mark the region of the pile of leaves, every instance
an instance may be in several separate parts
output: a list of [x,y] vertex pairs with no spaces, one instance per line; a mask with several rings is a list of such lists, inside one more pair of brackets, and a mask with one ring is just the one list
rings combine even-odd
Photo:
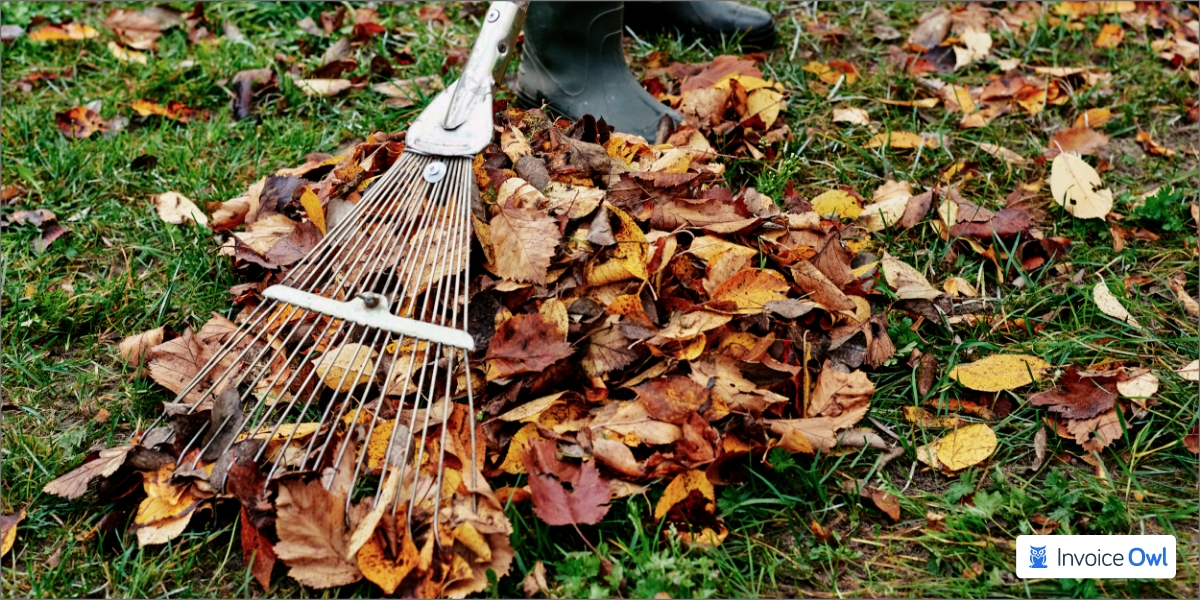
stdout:
[[[590,116],[571,122],[497,103],[497,138],[472,163],[480,199],[473,209],[471,332],[481,343],[473,360],[481,414],[456,405],[433,423],[452,439],[445,449],[454,459],[437,494],[433,461],[406,465],[424,477],[390,497],[357,499],[351,492],[348,466],[380,436],[353,422],[299,424],[285,437],[240,440],[227,457],[179,456],[187,427],[224,420],[220,403],[171,420],[172,442],[156,429],[139,432],[132,444],[92,454],[82,466],[46,486],[46,491],[74,499],[90,492],[115,505],[112,527],[132,513],[140,544],[162,543],[180,534],[199,510],[240,509],[243,549],[264,589],[278,557],[305,586],[332,587],[367,578],[388,593],[459,597],[486,588],[488,571],[505,576],[512,556],[503,504],[526,501],[546,524],[578,527],[603,520],[610,501],[667,482],[654,516],[684,542],[719,545],[730,531],[716,512],[716,488],[738,483],[748,461],[764,462],[774,448],[807,455],[882,449],[881,463],[903,453],[862,423],[875,392],[870,371],[903,360],[915,370],[922,402],[965,416],[935,418],[925,407],[906,407],[907,421],[949,432],[917,450],[917,460],[949,476],[988,460],[997,446],[993,422],[1014,408],[996,391],[1025,389],[1052,429],[1092,452],[1121,439],[1129,416],[1152,406],[1158,379],[1132,362],[1056,367],[1035,356],[1004,352],[951,368],[945,375],[980,396],[943,405],[931,397],[942,366],[906,341],[923,324],[938,327],[985,323],[1002,330],[1035,327],[990,311],[981,284],[953,275],[933,285],[926,273],[877,246],[873,232],[929,226],[957,249],[988,258],[1004,285],[1044,270],[1052,284],[1079,285],[1084,274],[1063,263],[1072,240],[1042,232],[1049,218],[1101,219],[1125,232],[1098,170],[1083,158],[1102,145],[1104,113],[1091,111],[1047,141],[1045,155],[1032,159],[996,145],[979,147],[1016,167],[1050,163],[1049,191],[1037,179],[1014,189],[997,211],[963,196],[979,165],[956,163],[924,191],[890,178],[874,190],[820,189],[807,198],[790,183],[775,197],[725,181],[724,154],[769,158],[792,136],[780,115],[786,94],[746,57],[720,57],[705,65],[649,65],[645,87],[688,117],[659,144],[617,131]],[[161,218],[178,225],[209,227],[222,236],[222,250],[249,281],[230,290],[236,304],[249,310],[263,300],[259,294],[309,251],[403,150],[404,135],[377,133],[335,155],[310,155],[304,164],[263,178],[237,198],[201,207],[174,191],[152,199]],[[1098,69],[1061,70],[1012,64],[1001,77],[977,88],[927,80],[931,97],[886,103],[961,112],[964,129],[1007,115],[1031,116],[1107,79]],[[970,4],[963,10],[934,9],[895,57],[894,66],[923,76],[989,59],[991,14]],[[166,388],[179,394],[236,326],[217,316],[197,332],[156,330],[123,341],[122,356]],[[269,480],[252,457],[261,447],[287,454],[303,429],[357,449],[308,473]],[[830,121],[868,127],[864,147],[916,153],[943,143],[929,134],[871,131],[867,111],[842,103]],[[808,64],[811,86],[829,97],[854,85],[858,68],[844,61]],[[1101,311],[1133,327],[1141,327],[1100,279],[1092,294]],[[863,487],[859,492],[896,521],[901,515],[895,496]],[[1188,64],[1192,28],[1182,27],[1166,60]],[[463,441],[473,427],[485,448],[471,457]],[[1017,28],[1022,8],[998,16]],[[1036,392],[1034,385],[1049,378],[1056,386]],[[1196,362],[1179,375],[1197,380]],[[845,35],[809,22],[821,35]],[[379,477],[398,472],[381,463]]]

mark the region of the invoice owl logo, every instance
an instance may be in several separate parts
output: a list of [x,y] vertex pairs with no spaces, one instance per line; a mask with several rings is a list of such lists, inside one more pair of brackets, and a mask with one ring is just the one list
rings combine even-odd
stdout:
[[1030,546],[1030,568],[1034,568],[1043,569],[1048,568],[1046,563],[1047,557],[1046,546],[1036,547]]

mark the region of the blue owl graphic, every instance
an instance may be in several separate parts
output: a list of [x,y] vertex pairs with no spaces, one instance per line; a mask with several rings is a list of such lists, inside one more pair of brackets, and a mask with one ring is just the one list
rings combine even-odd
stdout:
[[1030,568],[1048,568],[1046,562],[1047,557],[1046,546],[1036,547],[1030,546],[1030,558],[1031,564]]

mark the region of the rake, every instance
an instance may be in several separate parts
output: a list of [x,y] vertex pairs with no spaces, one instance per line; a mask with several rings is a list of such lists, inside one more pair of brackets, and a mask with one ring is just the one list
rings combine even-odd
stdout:
[[[492,2],[461,78],[436,97],[411,125],[406,137],[406,147],[390,168],[371,185],[346,216],[336,219],[325,237],[276,284],[263,291],[263,300],[175,398],[175,403],[147,431],[169,418],[174,426],[158,442],[172,441],[179,472],[196,469],[201,462],[217,461],[210,484],[219,489],[224,486],[221,463],[240,440],[262,441],[245,452],[267,472],[266,484],[288,473],[321,471],[357,454],[351,480],[356,490],[361,476],[379,471],[374,503],[394,501],[391,512],[407,502],[409,524],[419,489],[441,490],[449,425],[444,423],[436,446],[427,445],[430,428],[448,420],[452,402],[464,400],[472,420],[475,412],[469,356],[475,345],[467,330],[471,199],[477,194],[470,160],[493,140],[492,87],[503,76],[524,16],[525,2]],[[472,489],[477,486],[475,429],[468,420],[470,468]],[[418,482],[422,464],[430,466],[437,448],[436,482]],[[382,461],[370,461],[367,443],[377,445],[387,435]],[[212,410],[201,423],[201,409]],[[342,422],[352,431],[338,433]],[[434,517],[434,539],[440,539]]]

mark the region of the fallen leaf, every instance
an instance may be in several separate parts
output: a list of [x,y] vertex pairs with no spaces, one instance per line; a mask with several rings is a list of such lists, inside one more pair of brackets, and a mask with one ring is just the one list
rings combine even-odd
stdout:
[[735,274],[720,285],[712,294],[712,302],[731,307],[727,309],[722,308],[722,312],[732,312],[738,314],[757,314],[764,311],[764,305],[768,302],[782,300],[786,297],[786,293],[790,288],[783,276],[777,271],[765,269],[745,269]]
[[352,87],[352,82],[347,79],[299,79],[294,81],[295,84],[305,95],[313,97],[327,97],[334,96]]
[[1111,292],[1102,278],[1093,289],[1093,299],[1099,309],[1104,313],[1120,321],[1131,325],[1135,327],[1141,327],[1137,321]]
[[900,182],[892,180],[888,180],[873,193],[872,203],[862,208],[861,216],[868,231],[877,232],[889,227],[895,227],[904,215],[909,201],[913,196],[912,186],[907,182]]
[[1195,360],[1190,363],[1174,371],[1183,379],[1189,381],[1200,381],[1200,360]]
[[1148,370],[1117,382],[1116,387],[1121,396],[1127,398],[1139,398],[1143,399],[1152,397],[1157,393],[1160,383],[1158,377]]
[[994,432],[987,424],[975,424],[964,427],[945,436],[938,441],[936,451],[938,461],[947,469],[951,471],[958,471],[977,464],[989,458],[994,452],[998,442]]
[[1106,49],[1116,48],[1121,42],[1124,36],[1124,31],[1120,25],[1108,23],[1102,26],[1093,44],[1095,48]]
[[1106,124],[1116,116],[1110,109],[1104,108],[1091,108],[1078,116],[1073,124],[1073,128],[1085,127],[1098,128]]
[[1050,368],[1050,364],[1035,356],[1014,354],[996,354],[971,363],[960,364],[951,369],[947,376],[968,388],[980,391],[991,392],[1013,389],[1027,385],[1041,379],[1046,371]]
[[[528,473],[535,514],[549,525],[567,525],[594,524],[600,522],[609,510],[610,485],[600,478],[596,466],[591,462],[584,462],[578,467],[566,465],[555,457],[556,442],[548,440],[532,441],[523,456],[525,468]],[[565,490],[564,483],[571,485],[571,491]]]
[[1078,125],[1069,129],[1061,130],[1052,137],[1043,154],[1048,158],[1053,158],[1064,152],[1071,152],[1081,155],[1092,154],[1107,145],[1109,137],[1102,133],[1098,132],[1086,125]]
[[66,136],[77,139],[85,139],[98,131],[103,132],[108,131],[109,127],[107,122],[100,117],[98,113],[85,106],[79,106],[66,111],[55,114],[56,122],[59,129]]
[[959,35],[959,39],[963,46],[953,46],[953,51],[955,55],[955,70],[986,59],[990,52],[993,42],[989,33],[985,30],[974,27],[969,27]]
[[931,138],[926,139],[916,133],[900,131],[892,131],[892,132],[876,134],[869,139],[866,145],[867,148],[877,148],[887,146],[896,149],[915,149],[923,146],[927,148],[937,148],[938,144],[936,140]]
[[547,582],[546,569],[544,564],[541,560],[537,561],[524,580],[522,588],[527,598],[531,598],[536,594],[540,593],[549,597],[549,587]]
[[92,480],[112,475],[123,465],[130,452],[134,449],[134,445],[125,445],[117,447],[101,450],[96,458],[59,477],[42,487],[43,492],[69,499],[76,499],[83,496]]
[[121,63],[128,63],[132,62],[144,65],[148,64],[148,58],[144,53],[126,49],[122,47],[115,42],[109,42],[107,47],[111,54]]
[[1185,448],[1194,454],[1200,454],[1200,425],[1194,425],[1188,433],[1184,437],[1182,442]]
[[162,343],[165,332],[165,327],[158,328],[127,337],[118,344],[117,351],[128,366],[140,367],[148,357],[151,348]]
[[657,420],[678,424],[682,424],[705,403],[709,401],[709,391],[684,375],[671,375],[650,380],[633,388],[637,392],[639,400],[645,404],[650,415]]
[[93,38],[99,36],[100,32],[91,26],[75,23],[70,23],[65,25],[49,25],[34,31],[29,34],[29,40],[36,42],[55,41],[80,40]]
[[1067,430],[1084,449],[1089,452],[1102,450],[1122,437],[1122,429],[1117,412],[1118,408],[1114,408],[1091,419],[1071,420],[1067,421],[1066,426]]
[[833,113],[832,122],[848,123],[855,125],[866,125],[870,123],[870,117],[866,110],[854,107],[846,107],[844,108],[834,108]]
[[992,156],[1003,160],[1008,164],[1015,166],[1024,166],[1029,162],[1024,157],[1009,149],[1001,146],[985,143],[978,143],[977,147]]
[[270,591],[270,579],[277,557],[274,551],[274,545],[253,524],[244,505],[241,510],[240,533],[244,561],[248,564],[251,572],[266,593]]
[[[404,516],[402,514],[396,517],[395,535],[400,538],[396,549],[399,556],[391,557],[386,543],[382,539],[382,532],[376,531],[357,552],[355,557],[357,565],[365,578],[376,584],[388,595],[393,595],[404,579],[420,564],[419,552],[407,527],[403,525]],[[464,524],[459,527],[471,527],[471,524]]]
[[812,209],[820,215],[826,217],[834,215],[846,219],[856,219],[862,212],[862,208],[855,197],[843,190],[829,190],[815,197],[811,201]]
[[323,354],[317,364],[315,370],[321,381],[329,388],[339,392],[348,392],[360,385],[374,380],[378,353],[368,345],[355,343],[346,343]]
[[1050,181],[1052,194],[1056,203],[1063,207],[1069,214],[1082,219],[1103,219],[1112,210],[1113,198],[1111,190],[1102,188],[1102,182],[1097,172],[1077,155],[1065,151],[1055,157],[1052,164]]
[[1089,419],[1112,408],[1117,396],[1116,377],[1081,377],[1073,366],[1068,368],[1059,382],[1060,387],[1030,395],[1028,399],[1032,405],[1048,407],[1049,411],[1059,413],[1063,418],[1071,420]]
[[348,560],[345,555],[347,539],[344,518],[344,499],[325,489],[318,479],[303,483],[297,480],[287,480],[280,483],[276,502],[277,516],[275,527],[279,540],[275,547],[276,556],[289,566],[289,575],[304,585],[319,589],[348,585],[360,580],[363,576],[356,563]]
[[196,224],[206,228],[208,224],[208,217],[198,206],[185,196],[177,192],[167,192],[152,196],[152,201],[160,218],[165,222],[180,225],[187,225]]
[[488,373],[488,380],[509,377],[522,373],[541,372],[554,363],[571,355],[573,351],[571,346],[553,323],[547,322],[541,314],[523,315],[514,316],[503,323],[497,330],[487,349]]
[[1153,141],[1149,133],[1139,128],[1135,138],[1137,142],[1141,144],[1144,150],[1149,154],[1171,158],[1175,156],[1176,152]]
[[14,514],[0,516],[0,557],[5,556],[12,548],[15,542],[17,529],[18,525],[23,521],[26,515],[26,509],[23,507]]
[[140,12],[118,8],[112,10],[105,19],[105,26],[114,31],[122,43],[129,47],[141,50],[149,50],[154,49],[157,39],[162,36],[161,25],[153,18]]
[[933,300],[944,294],[932,286],[922,274],[910,265],[889,254],[885,250],[885,255],[879,265],[884,274],[886,283],[895,291],[897,297],[902,300],[910,300],[914,299]]
[[552,259],[561,238],[557,221],[545,211],[533,208],[502,208],[490,222],[490,239],[497,259],[494,266],[497,275],[518,282],[544,283]]
[[715,490],[712,484],[708,479],[704,471],[695,471],[686,471],[676,476],[666,487],[655,508],[655,520],[661,520],[666,516],[672,507],[686,499],[694,490],[710,502],[715,503]]
[[1178,273],[1168,280],[1169,285],[1186,312],[1194,317],[1200,316],[1200,304],[1193,298],[1185,287],[1186,279],[1182,273]]

